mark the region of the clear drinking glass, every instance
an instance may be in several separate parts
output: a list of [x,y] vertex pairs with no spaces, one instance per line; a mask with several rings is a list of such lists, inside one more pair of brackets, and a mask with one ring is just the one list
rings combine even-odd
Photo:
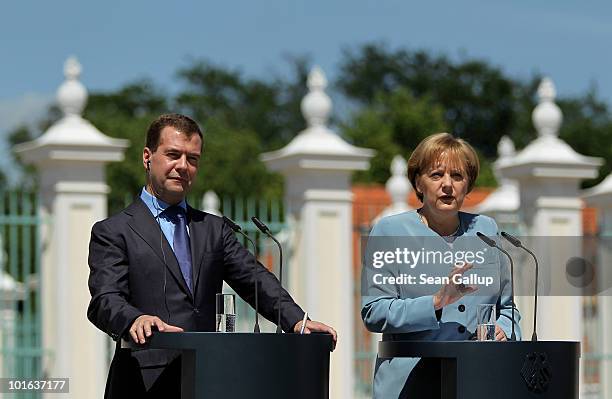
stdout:
[[477,308],[477,337],[479,341],[495,341],[495,333],[496,311],[496,304],[479,304]]
[[235,332],[236,319],[235,294],[228,294],[218,293],[216,296],[216,332]]

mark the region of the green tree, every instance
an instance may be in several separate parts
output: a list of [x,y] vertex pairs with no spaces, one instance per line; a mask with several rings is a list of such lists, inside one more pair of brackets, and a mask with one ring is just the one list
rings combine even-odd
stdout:
[[[520,149],[536,137],[530,116],[537,102],[536,91],[541,79],[537,76],[524,80],[513,79],[486,61],[465,58],[455,61],[443,55],[405,49],[392,50],[382,44],[366,44],[343,52],[336,80],[329,91],[337,89],[340,95],[333,98],[340,109],[351,109],[344,115],[332,115],[332,122],[337,121],[339,133],[355,145],[374,148],[377,152],[369,171],[357,172],[354,181],[383,183],[388,179],[391,159],[396,153],[407,157],[421,139],[434,132],[449,131],[472,143],[481,155],[482,170],[478,184],[490,186],[495,184],[491,169],[500,137],[508,134]],[[268,78],[248,77],[238,70],[215,65],[207,61],[195,61],[179,69],[176,76],[182,88],[174,95],[170,95],[149,80],[134,81],[114,91],[91,93],[84,116],[103,132],[113,137],[129,139],[130,144],[123,161],[107,166],[107,179],[110,186],[110,211],[117,211],[140,190],[145,180],[142,156],[146,130],[151,121],[161,113],[182,112],[195,118],[205,130],[204,150],[200,173],[192,194],[196,200],[209,188],[224,196],[278,196],[282,191],[282,180],[278,175],[269,173],[259,159],[260,152],[275,150],[287,144],[305,125],[299,105],[307,91],[306,81],[310,63],[306,56],[289,59],[290,74]],[[562,98],[557,101],[565,116],[560,136],[581,153],[607,159],[600,178],[589,182],[585,186],[597,183],[612,170],[612,120],[607,104],[601,100],[594,89],[584,95]],[[62,116],[55,105],[39,123],[39,129],[17,128],[11,134],[9,140],[11,146],[34,138]],[[23,181],[31,185],[36,184],[33,170],[28,168]]]
[[[170,97],[149,81],[141,81],[129,84],[115,92],[92,94],[84,116],[108,136],[128,139],[130,143],[123,161],[108,165],[107,174],[110,187],[109,202],[111,211],[117,211],[136,195],[145,182],[145,175],[142,163],[142,151],[148,126],[159,114],[181,110],[195,117],[201,124],[204,130],[203,154],[199,173],[190,196],[195,206],[199,206],[199,200],[205,191],[211,189],[221,196],[279,196],[282,192],[282,181],[278,176],[269,174],[257,156],[263,151],[260,138],[248,124],[240,121],[239,110],[232,110],[218,93],[233,90],[223,86],[234,87],[238,90],[244,90],[240,81],[234,79],[221,70],[210,70],[216,89],[198,94],[195,90],[178,93],[176,100]],[[207,114],[202,110],[210,110]]]
[[7,185],[7,178],[5,172],[2,170],[0,170],[0,187],[3,187],[1,188],[6,189]]
[[[504,74],[500,69],[480,60],[467,59],[452,61],[444,55],[435,56],[425,51],[391,50],[383,44],[367,44],[357,48],[345,50],[336,84],[340,91],[361,110],[380,107],[380,96],[390,95],[399,90],[406,90],[417,100],[426,99],[442,109],[444,122],[450,131],[471,143],[481,153],[482,173],[478,184],[493,185],[494,181],[490,168],[491,163],[497,156],[496,146],[503,135],[508,135],[520,150],[537,136],[531,120],[532,111],[537,104],[536,92],[542,76],[536,75],[527,80],[515,80]],[[604,179],[612,168],[612,119],[606,103],[599,99],[594,89],[582,96],[559,98],[557,102],[563,111],[564,119],[560,134],[573,148],[584,155],[602,157],[606,160],[598,178],[587,182],[582,186],[589,187]],[[405,150],[411,148],[402,145],[397,137],[389,137],[391,145],[381,138],[378,144],[388,152],[393,143]],[[386,174],[374,171],[370,178],[381,183]],[[375,163],[386,163],[388,156],[383,156],[384,160],[378,159]],[[355,133],[347,132],[348,136]]]
[[282,179],[279,175],[268,172],[265,165],[257,158],[262,151],[261,141],[254,132],[246,129],[240,130],[232,128],[214,118],[207,119],[203,153],[196,186],[193,191],[193,195],[200,199],[206,190],[212,189],[220,196],[231,196],[269,198],[278,198],[282,196]]
[[383,44],[366,44],[354,50],[345,50],[340,65],[340,71],[337,86],[350,99],[362,105],[368,105],[375,101],[379,93],[391,93],[402,87],[418,99],[425,97],[442,107],[444,121],[452,133],[466,139],[488,157],[495,157],[497,143],[502,135],[511,135],[515,116],[515,87],[520,84],[508,78],[497,68],[483,61],[477,60],[468,60],[453,62],[444,56],[433,56],[425,51],[411,51],[404,49],[393,51]]
[[[19,187],[27,189],[35,189],[37,182],[37,176],[35,168],[31,165],[24,165],[19,155],[13,153],[11,154],[13,161],[13,173],[18,173],[21,177],[19,180]],[[31,128],[24,125],[19,126],[9,133],[7,140],[8,147],[11,148],[18,144],[24,143],[33,139],[35,135]],[[5,177],[3,180],[3,185],[7,183]]]
[[594,186],[603,180],[612,170],[612,119],[607,104],[597,98],[596,89],[591,89],[588,93],[579,97],[559,100],[559,105],[563,112],[564,120],[560,133],[560,138],[564,140],[574,149],[578,152],[585,155],[601,157],[605,160],[605,164],[600,168],[598,178],[583,182],[583,188]]
[[200,61],[179,70],[178,77],[186,85],[176,98],[177,106],[186,113],[192,115],[199,121],[217,120],[229,127],[241,130],[247,129],[255,133],[260,140],[263,151],[278,149],[288,143],[296,133],[304,128],[304,122],[300,110],[300,101],[306,93],[306,81],[308,69],[308,61],[304,58],[290,59],[292,72],[289,78],[284,79],[277,77],[268,81],[254,78],[245,78],[239,71],[219,67],[205,61]]
[[445,122],[443,118],[443,109],[428,98],[416,99],[406,90],[401,87],[398,91],[388,93],[380,92],[371,104],[360,109],[348,122],[341,126],[341,133],[357,146],[373,148],[377,152],[371,163],[370,170],[356,173],[355,181],[384,183],[390,176],[390,164],[393,157],[398,154],[406,158],[421,140],[430,134],[446,130]]

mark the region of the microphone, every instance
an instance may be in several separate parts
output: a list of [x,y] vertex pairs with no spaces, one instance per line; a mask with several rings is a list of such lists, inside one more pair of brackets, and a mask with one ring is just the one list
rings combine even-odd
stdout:
[[233,221],[227,217],[223,215],[223,220],[235,233],[239,233],[249,241],[253,245],[255,261],[253,269],[253,275],[255,290],[255,312],[256,310],[255,320],[254,333],[260,333],[260,328],[258,320],[259,313],[258,298],[258,290],[257,267],[257,246],[249,236],[243,232],[241,227]]
[[268,236],[269,236],[274,239],[270,230],[267,225],[266,225],[262,222],[256,217],[252,217],[251,219],[258,229],[263,233]]
[[520,240],[514,236],[502,230],[501,235],[514,246],[522,249],[529,253],[533,257],[535,264],[535,284],[534,313],[532,341],[537,341],[537,337],[536,328],[537,318],[538,284],[538,280],[539,264],[536,255],[530,250],[523,246]]
[[491,247],[496,248],[502,252],[507,256],[510,261],[511,269],[511,320],[512,324],[511,329],[511,340],[516,340],[515,329],[515,321],[514,314],[515,310],[514,297],[514,266],[513,261],[509,253],[499,246],[498,246],[496,242],[480,232],[476,232],[477,236],[484,242]]
[[280,258],[279,281],[279,289],[277,303],[278,309],[277,326],[276,333],[282,333],[281,322],[281,306],[282,284],[283,258],[283,254],[282,247],[278,240],[273,236],[270,230],[267,225],[262,222],[256,217],[252,217],[251,219],[258,229],[264,234],[273,240],[277,245],[279,250]]

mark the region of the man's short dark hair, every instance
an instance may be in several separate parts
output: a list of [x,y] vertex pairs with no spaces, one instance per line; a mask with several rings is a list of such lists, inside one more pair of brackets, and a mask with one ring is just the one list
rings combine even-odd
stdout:
[[176,113],[171,114],[165,114],[161,115],[152,122],[147,132],[145,146],[149,148],[152,152],[156,151],[160,143],[160,139],[161,131],[166,127],[170,126],[189,137],[197,133],[203,141],[203,135],[197,123],[192,119],[184,115]]

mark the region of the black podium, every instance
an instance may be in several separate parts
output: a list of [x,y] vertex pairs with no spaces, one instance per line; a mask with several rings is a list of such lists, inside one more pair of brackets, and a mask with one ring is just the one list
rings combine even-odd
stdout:
[[332,337],[328,334],[274,334],[186,332],[188,333],[154,333],[147,347],[161,349],[173,349],[182,351],[182,399],[222,398],[227,399],[263,398],[270,399],[302,398],[329,399],[329,363],[332,346]]
[[[578,399],[580,343],[576,342],[530,341],[510,342],[442,341],[381,341],[379,345],[379,358],[408,357],[421,357],[421,361],[410,376],[407,387],[413,395],[418,391],[418,398],[431,398],[452,399],[456,398],[477,399],[483,398],[510,399],[536,398],[541,399]],[[414,380],[413,374],[418,374]]]

